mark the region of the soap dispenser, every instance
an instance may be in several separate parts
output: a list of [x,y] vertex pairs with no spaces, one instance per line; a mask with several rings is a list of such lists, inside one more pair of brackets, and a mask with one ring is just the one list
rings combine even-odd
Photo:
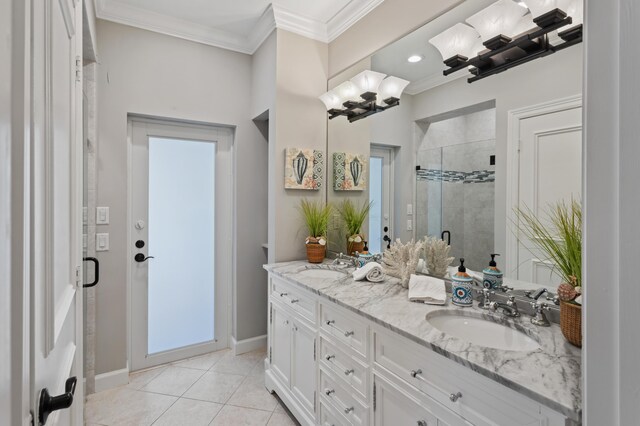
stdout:
[[359,267],[362,267],[373,260],[373,255],[369,253],[369,250],[367,245],[367,241],[364,241],[364,245],[362,253],[357,253],[357,259]]
[[473,279],[466,271],[464,264],[464,258],[461,258],[457,273],[452,276],[452,303],[456,305],[465,307],[472,306],[473,302],[473,292],[472,294]]
[[483,270],[483,286],[484,288],[496,290],[502,288],[503,278],[503,274],[501,270],[497,268],[497,265],[495,260],[495,256],[499,256],[499,254],[491,254],[491,260],[488,267]]

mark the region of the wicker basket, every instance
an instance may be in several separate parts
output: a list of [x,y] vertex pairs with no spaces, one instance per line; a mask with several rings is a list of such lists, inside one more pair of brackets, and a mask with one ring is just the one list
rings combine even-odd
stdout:
[[308,262],[311,263],[322,263],[325,257],[326,249],[326,245],[322,245],[317,243],[307,243],[306,246]]
[[349,237],[347,237],[347,251],[350,256],[355,256],[355,252],[362,253],[364,249],[365,245],[364,241],[358,242],[349,241]]
[[571,303],[560,301],[560,324],[562,332],[566,339],[572,344],[578,347],[582,347],[581,320],[581,306]]

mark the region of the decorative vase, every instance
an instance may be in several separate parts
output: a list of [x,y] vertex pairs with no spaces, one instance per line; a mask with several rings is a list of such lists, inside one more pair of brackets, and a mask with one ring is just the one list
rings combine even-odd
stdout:
[[306,246],[308,262],[311,263],[322,263],[325,257],[326,251],[326,246],[318,243],[307,243]]
[[347,237],[347,251],[350,256],[355,256],[355,252],[362,253],[365,247],[364,236],[356,234],[351,236]]
[[575,346],[582,347],[581,321],[581,306],[570,302],[560,301],[560,326],[563,334],[568,341]]

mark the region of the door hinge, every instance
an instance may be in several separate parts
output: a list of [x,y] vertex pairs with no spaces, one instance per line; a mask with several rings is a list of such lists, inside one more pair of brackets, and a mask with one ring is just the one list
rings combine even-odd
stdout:
[[315,390],[314,391],[314,413],[316,412],[316,408],[317,394]]
[[316,360],[316,341],[314,338],[314,345],[313,358],[315,362]]
[[81,268],[80,266],[76,266],[75,271],[75,277],[76,285],[77,287],[81,286],[82,282],[81,275]]
[[375,412],[377,403],[376,398],[376,384],[374,380],[373,387],[373,409]]
[[271,364],[272,360],[272,347],[270,347],[269,350],[269,361]]
[[273,305],[270,305],[269,318],[269,323],[272,324],[273,310]]
[[80,56],[76,56],[75,78],[76,82],[81,82],[82,70],[82,60]]

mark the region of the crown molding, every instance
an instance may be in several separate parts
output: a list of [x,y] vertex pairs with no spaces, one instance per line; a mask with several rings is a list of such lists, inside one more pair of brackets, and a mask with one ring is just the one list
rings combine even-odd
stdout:
[[406,87],[404,92],[410,95],[416,95],[439,86],[450,83],[459,79],[471,76],[468,71],[468,70],[464,69],[445,77],[442,73],[438,73],[427,76],[424,78],[411,83]]
[[279,28],[316,40],[326,43],[330,42],[385,0],[353,0],[327,22],[322,22],[298,15],[280,6],[270,4],[261,16],[249,35],[243,36],[226,31],[199,24],[132,6],[118,0],[95,0],[95,10],[97,18],[209,45],[248,54],[254,53],[275,28]]
[[334,40],[349,28],[357,22],[382,3],[385,0],[354,0],[347,5],[330,20],[327,24],[328,43]]

